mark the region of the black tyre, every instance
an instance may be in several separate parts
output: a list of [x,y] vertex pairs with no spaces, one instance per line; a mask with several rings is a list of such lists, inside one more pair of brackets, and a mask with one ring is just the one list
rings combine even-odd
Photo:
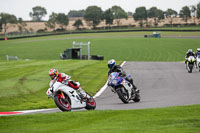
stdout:
[[90,96],[90,100],[88,100],[86,101],[86,105],[85,109],[90,110],[94,110],[96,107],[96,102],[94,98],[89,94],[88,93],[86,94]]
[[55,95],[54,100],[54,101],[58,108],[62,111],[71,111],[71,103],[70,99],[66,94],[64,99],[63,96],[59,93]]
[[135,98],[132,100],[135,102],[139,102],[141,99],[139,92],[138,94],[136,94]]
[[198,65],[199,71],[200,73],[200,62]]
[[192,73],[193,65],[191,64],[188,65],[189,68],[188,72],[191,73]]
[[122,87],[118,88],[117,87],[116,91],[118,95],[122,102],[126,104],[129,103],[129,95],[127,91]]

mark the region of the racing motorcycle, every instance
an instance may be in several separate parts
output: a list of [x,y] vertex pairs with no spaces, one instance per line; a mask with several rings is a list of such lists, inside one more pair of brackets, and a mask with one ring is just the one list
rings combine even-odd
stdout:
[[197,65],[200,73],[200,54],[197,54]]
[[87,98],[83,98],[72,88],[64,84],[59,82],[58,83],[56,79],[50,82],[50,87],[47,91],[46,94],[53,99],[58,108],[62,111],[71,111],[73,109],[79,109],[84,108],[88,110],[94,110],[96,107],[96,103],[93,97],[87,93]]
[[194,56],[189,56],[186,63],[186,68],[189,73],[192,73],[192,71],[194,67],[195,64],[195,60]]
[[111,90],[115,93],[117,93],[122,102],[126,104],[129,103],[130,100],[133,100],[135,102],[139,102],[140,100],[140,95],[138,91],[137,94],[133,88],[132,84],[119,75],[119,73],[115,72],[114,72],[109,75],[108,84],[108,86],[111,86]]

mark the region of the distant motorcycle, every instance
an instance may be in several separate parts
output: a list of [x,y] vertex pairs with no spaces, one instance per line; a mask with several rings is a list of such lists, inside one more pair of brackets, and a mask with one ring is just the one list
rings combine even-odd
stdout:
[[56,81],[57,80],[55,80],[50,83],[50,87],[47,91],[46,94],[52,98],[57,106],[61,111],[71,111],[71,109],[79,109],[84,108],[88,110],[92,110],[96,108],[96,103],[93,97],[87,93],[87,99],[82,99],[80,95],[72,88],[66,85]]
[[194,56],[189,56],[186,62],[186,68],[189,73],[193,73],[192,72],[193,69],[195,64],[195,60]]
[[197,65],[200,73],[200,54],[197,54]]
[[111,86],[112,91],[115,93],[117,93],[122,102],[126,104],[127,102],[128,104],[130,100],[133,100],[135,102],[139,102],[140,100],[140,96],[139,91],[137,94],[133,88],[132,84],[130,83],[124,78],[118,75],[120,74],[116,72],[114,72],[109,75],[108,84],[108,86]]

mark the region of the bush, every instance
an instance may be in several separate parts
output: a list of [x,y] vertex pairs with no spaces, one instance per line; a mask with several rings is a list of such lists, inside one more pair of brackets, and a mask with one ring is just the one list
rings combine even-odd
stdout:
[[41,29],[37,30],[37,33],[41,33],[45,32],[45,29]]
[[62,28],[58,28],[54,31],[57,32],[62,32],[66,31],[66,30]]

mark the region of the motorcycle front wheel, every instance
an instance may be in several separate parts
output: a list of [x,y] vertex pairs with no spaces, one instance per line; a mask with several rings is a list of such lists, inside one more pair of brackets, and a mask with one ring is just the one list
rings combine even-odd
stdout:
[[122,87],[120,87],[116,89],[116,91],[118,95],[122,102],[126,104],[129,103],[129,95],[127,91]]
[[70,99],[66,94],[63,98],[63,95],[61,93],[57,93],[54,98],[54,101],[58,108],[62,111],[71,111],[71,103]]
[[192,73],[193,65],[194,64],[188,64],[187,69],[188,69],[188,73]]

